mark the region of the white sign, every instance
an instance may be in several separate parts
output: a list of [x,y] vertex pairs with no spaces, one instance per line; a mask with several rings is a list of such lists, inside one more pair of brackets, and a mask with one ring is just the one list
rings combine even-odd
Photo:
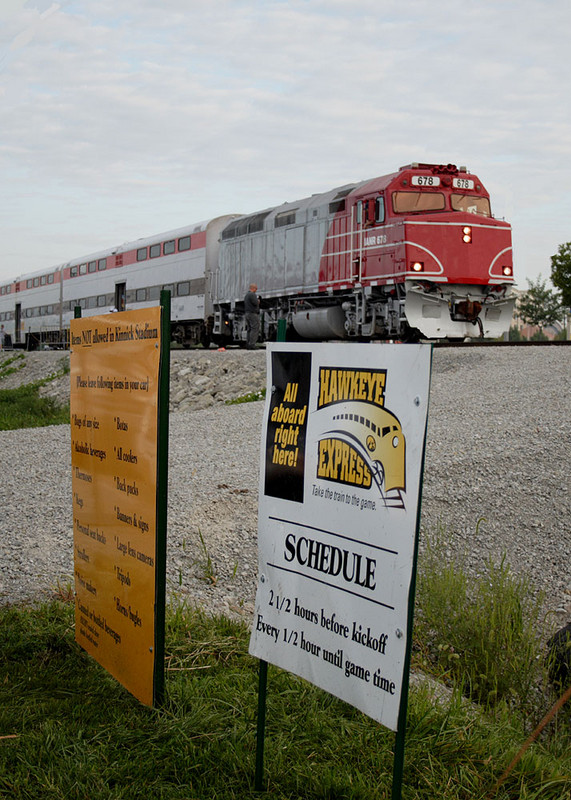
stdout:
[[453,178],[452,183],[453,187],[468,190],[474,190],[474,182],[472,179],[462,178]]
[[268,387],[262,447],[259,501],[259,577],[250,653],[297,674],[358,708],[391,729],[396,730],[406,654],[409,595],[414,560],[421,475],[429,396],[431,349],[428,345],[326,344],[277,344],[267,346]]
[[426,186],[435,187],[440,186],[440,178],[436,176],[428,176],[414,175],[411,179],[411,184],[414,186]]

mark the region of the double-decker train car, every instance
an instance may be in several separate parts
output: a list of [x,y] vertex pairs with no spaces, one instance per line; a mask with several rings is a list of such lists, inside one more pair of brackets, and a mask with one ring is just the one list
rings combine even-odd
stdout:
[[207,330],[207,321],[212,319],[211,295],[206,289],[210,274],[216,270],[220,232],[233,216],[228,215],[114,247],[68,262],[51,269],[22,276],[18,280],[0,287],[0,320],[14,345],[33,349],[39,346],[61,347],[68,345],[69,325],[77,307],[81,307],[81,315],[85,316],[157,305],[162,288],[171,291],[171,333],[174,340],[186,345],[201,343],[208,344],[211,325]]
[[243,298],[250,284],[255,283],[262,298],[262,338],[273,339],[281,322],[292,337],[315,339],[392,339],[498,337],[509,329],[514,303],[510,224],[492,217],[489,195],[476,175],[451,165],[411,164],[388,176],[349,185],[249,215],[229,214],[92,254],[0,285],[0,319],[8,340],[19,346],[66,346],[75,306],[81,306],[83,316],[157,304],[161,289],[171,290],[172,338],[186,346],[199,343],[244,344],[247,337]]

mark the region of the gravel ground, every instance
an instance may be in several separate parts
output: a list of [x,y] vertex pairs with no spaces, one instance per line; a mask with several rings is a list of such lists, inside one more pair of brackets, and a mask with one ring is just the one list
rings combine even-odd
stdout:
[[[445,526],[449,555],[464,553],[472,570],[478,573],[490,555],[497,561],[505,554],[514,571],[529,574],[533,585],[546,591],[551,631],[571,620],[569,457],[571,438],[571,347],[499,348],[437,349],[434,354],[422,511],[422,531],[433,531],[440,522]],[[256,585],[257,559],[257,496],[259,452],[263,406],[262,402],[231,406],[220,403],[202,410],[176,411],[170,419],[169,509],[167,586],[170,593],[184,596],[207,610],[251,618]],[[1,507],[0,532],[0,605],[37,598],[72,580],[72,521],[69,426],[0,432]],[[244,364],[244,358],[264,359],[263,353],[226,352],[226,363]],[[198,351],[176,354],[178,359],[204,358]],[[45,363],[62,357],[49,353]]]

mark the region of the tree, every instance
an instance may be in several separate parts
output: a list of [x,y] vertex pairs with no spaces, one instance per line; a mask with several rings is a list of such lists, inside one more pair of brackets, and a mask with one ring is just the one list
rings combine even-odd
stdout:
[[557,254],[551,256],[551,279],[554,286],[561,290],[562,294],[562,302],[564,306],[571,307],[571,242],[559,245]]
[[535,282],[528,278],[529,289],[521,298],[518,305],[518,312],[521,318],[527,323],[541,328],[559,321],[563,318],[563,307],[561,303],[561,297],[558,293],[547,288],[546,281],[541,279],[541,274]]

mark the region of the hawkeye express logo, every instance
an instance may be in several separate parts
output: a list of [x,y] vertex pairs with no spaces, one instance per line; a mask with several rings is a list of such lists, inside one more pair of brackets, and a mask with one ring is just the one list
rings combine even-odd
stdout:
[[387,507],[405,508],[403,493],[406,489],[405,476],[405,439],[398,418],[384,407],[387,370],[370,370],[321,367],[319,373],[319,391],[315,421],[319,420],[317,478],[348,485],[363,489],[369,489],[375,485]]

